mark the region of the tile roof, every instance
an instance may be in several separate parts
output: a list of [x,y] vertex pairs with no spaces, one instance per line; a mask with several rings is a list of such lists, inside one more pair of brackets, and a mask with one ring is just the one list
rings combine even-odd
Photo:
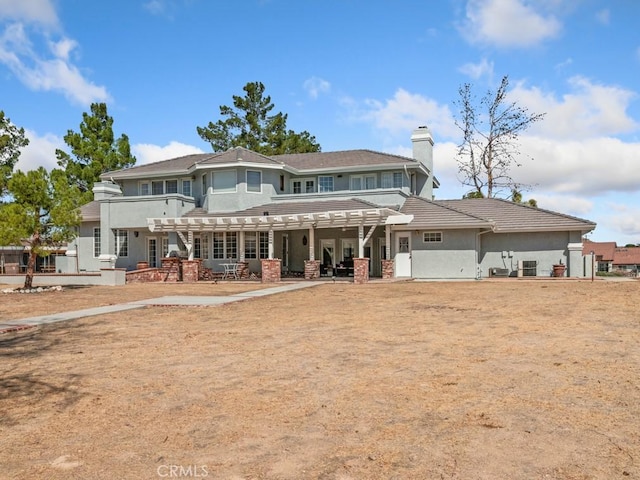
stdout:
[[420,162],[411,158],[363,149],[359,150],[354,150],[330,152],[318,152],[298,154],[289,154],[274,156],[274,159],[298,170],[308,170],[323,169],[345,167],[393,165],[399,167],[406,165],[417,166]]
[[583,242],[583,255],[590,254],[592,251],[600,261],[612,261],[614,258],[614,254],[617,246],[616,242],[595,242],[585,239]]
[[188,174],[198,166],[213,166],[223,164],[248,163],[278,166],[287,166],[293,169],[301,171],[347,167],[363,167],[370,166],[379,167],[387,165],[399,168],[406,166],[415,167],[421,164],[417,161],[410,158],[367,150],[355,150],[332,152],[319,152],[281,155],[269,157],[241,147],[235,147],[224,152],[193,154],[104,173],[100,177],[105,180],[115,179],[138,178],[153,175]]
[[463,212],[452,207],[428,200],[420,197],[412,196],[406,200],[400,211],[404,214],[413,214],[414,218],[410,225],[413,228],[451,229],[464,228],[489,228],[493,225],[484,218]]
[[615,249],[613,259],[613,265],[640,265],[640,247],[620,247]]
[[376,208],[389,208],[380,206],[361,200],[353,199],[331,200],[320,201],[318,200],[302,202],[280,202],[267,204],[249,208],[245,210],[233,212],[217,212],[209,213],[202,208],[195,208],[183,216],[185,217],[231,217],[254,216],[260,216],[267,212],[270,216],[285,215],[296,215],[308,213],[316,213],[336,211],[357,210]]
[[177,174],[187,174],[193,166],[208,159],[217,154],[209,153],[205,154],[193,154],[171,159],[131,167],[124,169],[103,173],[100,177],[105,180],[112,178],[116,179],[135,178],[152,175]]
[[100,221],[100,202],[96,201],[92,201],[80,207],[80,213],[83,221],[87,222],[88,221]]
[[441,200],[433,202],[440,205],[449,207],[474,216],[485,219],[494,223],[496,232],[535,231],[555,231],[574,230],[586,232],[594,230],[596,223],[576,217],[531,206],[516,203],[506,200],[494,198],[487,199],[475,199]]

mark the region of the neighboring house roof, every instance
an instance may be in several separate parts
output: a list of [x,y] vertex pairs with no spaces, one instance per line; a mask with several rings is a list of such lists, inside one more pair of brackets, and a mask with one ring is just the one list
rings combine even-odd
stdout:
[[617,246],[616,242],[595,242],[585,239],[583,242],[583,255],[589,254],[593,252],[598,260],[599,261],[608,262],[612,262],[614,258],[614,254],[616,250]]
[[494,225],[484,218],[463,212],[449,206],[440,204],[417,196],[412,196],[406,200],[400,211],[401,213],[415,216],[410,224],[410,228],[435,229],[485,228],[490,228]]
[[584,219],[560,213],[516,203],[506,200],[494,198],[482,199],[441,200],[433,202],[486,220],[495,224],[495,233],[515,232],[570,231],[568,230],[587,232],[595,229],[596,223]]
[[92,201],[80,207],[80,212],[82,221],[86,222],[95,221],[100,221],[100,202],[96,201]]
[[613,259],[613,265],[640,265],[640,247],[620,247],[615,249]]

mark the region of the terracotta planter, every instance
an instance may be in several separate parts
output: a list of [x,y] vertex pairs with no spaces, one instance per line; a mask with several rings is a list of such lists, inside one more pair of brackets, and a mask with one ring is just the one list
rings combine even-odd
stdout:
[[562,264],[555,264],[557,265],[553,265],[553,277],[564,277],[564,276],[566,269],[566,265]]

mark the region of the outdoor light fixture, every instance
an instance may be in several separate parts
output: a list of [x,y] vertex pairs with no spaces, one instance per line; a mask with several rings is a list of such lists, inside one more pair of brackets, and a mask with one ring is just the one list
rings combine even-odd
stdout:
[[303,245],[306,246],[308,242],[306,235],[303,235],[302,240]]
[[139,236],[139,232],[138,231],[134,231],[134,236],[137,238]]

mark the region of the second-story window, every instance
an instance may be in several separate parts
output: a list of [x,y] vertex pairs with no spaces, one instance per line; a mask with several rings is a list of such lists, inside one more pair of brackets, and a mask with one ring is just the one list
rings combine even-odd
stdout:
[[140,195],[142,196],[151,194],[150,193],[150,186],[149,182],[142,182],[139,184],[140,190]]
[[213,180],[212,184],[214,193],[229,193],[236,192],[237,175],[235,170],[229,170],[225,171],[219,171],[213,173]]
[[154,195],[160,195],[164,194],[164,182],[162,181],[153,181],[152,184],[152,192],[150,192]]
[[368,175],[352,175],[350,178],[350,189],[353,190],[376,189],[376,176],[372,174]]
[[333,192],[334,190],[334,177],[332,176],[319,176],[318,178],[318,182],[319,192]]
[[292,193],[296,194],[305,193],[315,193],[315,179],[296,179],[291,181],[292,189]]
[[382,188],[401,188],[403,181],[403,176],[402,172],[383,172],[381,178]]
[[247,192],[251,192],[260,193],[261,191],[261,171],[255,171],[247,170],[246,175],[246,186]]
[[190,179],[183,179],[181,183],[182,183],[182,194],[185,196],[192,196],[192,184]]
[[168,194],[173,194],[178,193],[178,181],[176,180],[167,180],[165,186],[165,192]]

